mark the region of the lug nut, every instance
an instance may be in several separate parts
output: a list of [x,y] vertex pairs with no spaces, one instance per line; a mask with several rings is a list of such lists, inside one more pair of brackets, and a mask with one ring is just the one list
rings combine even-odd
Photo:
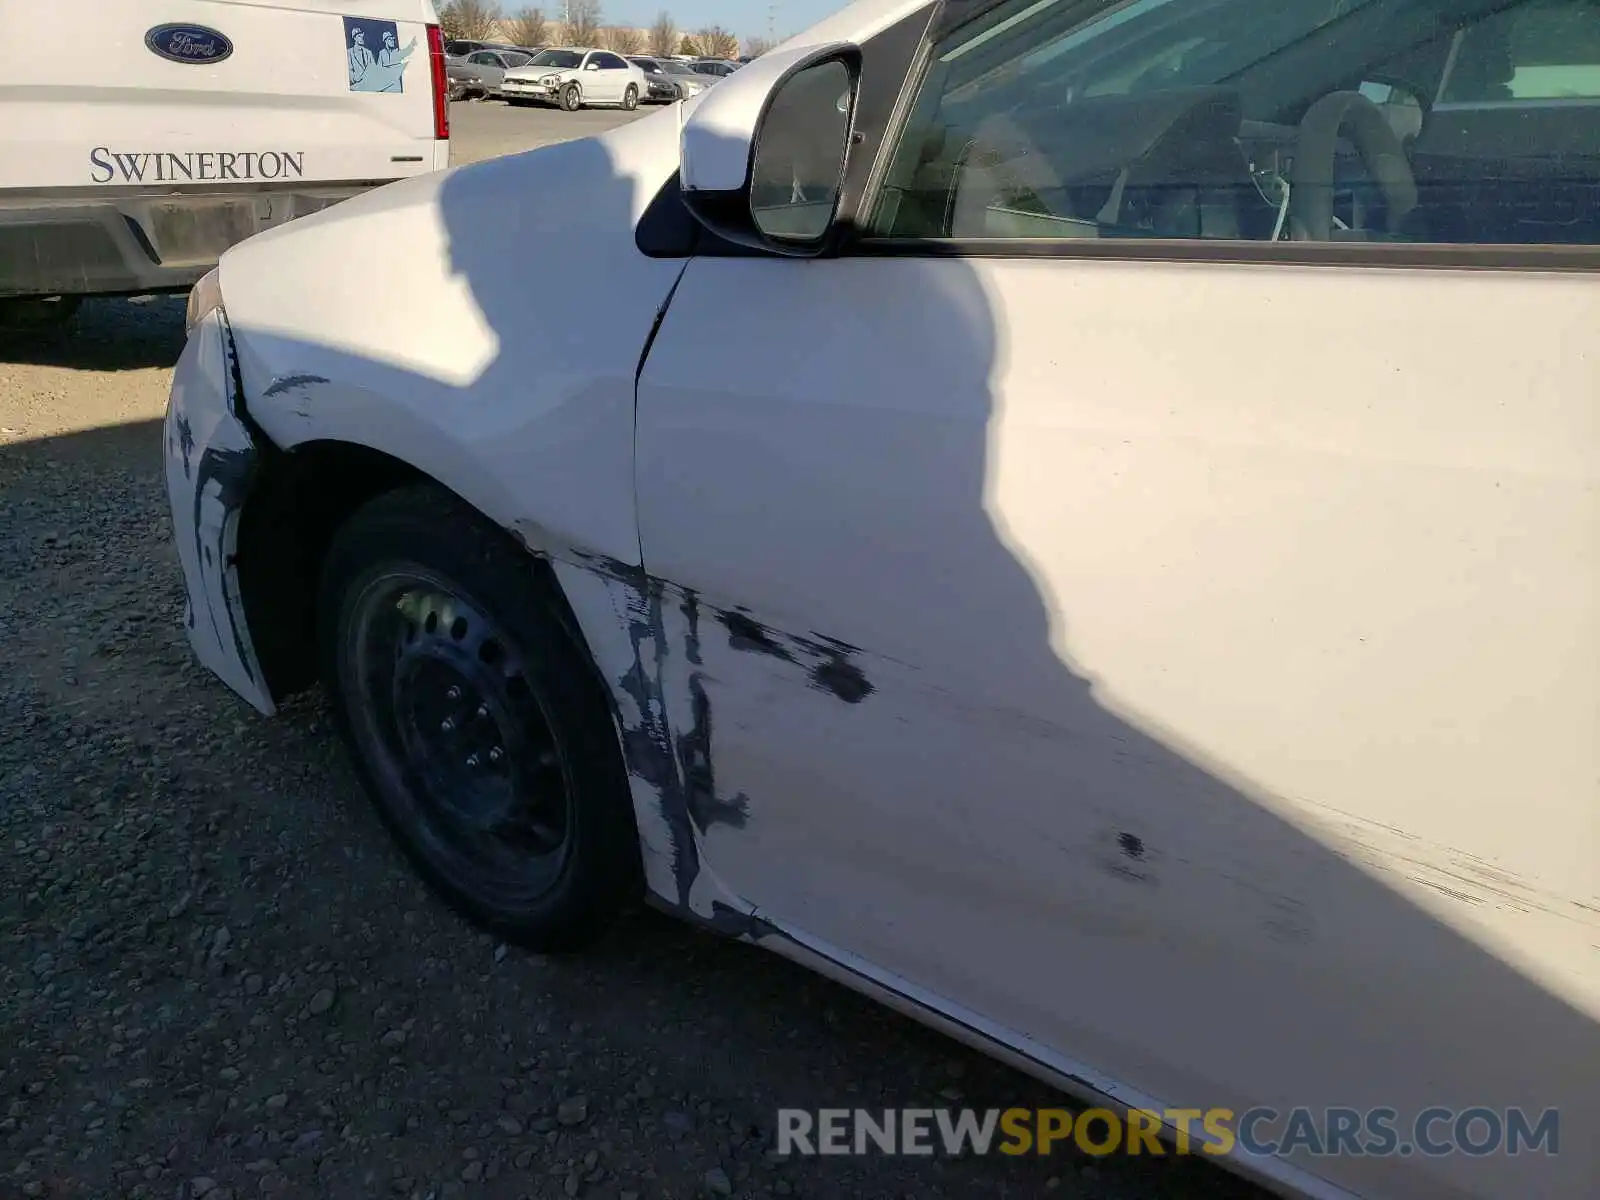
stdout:
[[476,712],[477,718],[482,719],[489,717],[489,711],[486,705],[480,704]]
[[446,695],[449,700],[454,701],[459,700],[461,696],[461,689],[457,686],[452,685],[447,690]]
[[441,730],[445,733],[450,733],[454,731],[455,727],[454,719],[446,718],[441,723]]
[[469,768],[476,769],[480,764],[479,756],[475,754],[467,756],[466,764]]
[[494,746],[488,751],[488,756],[491,763],[498,763],[503,758],[503,752],[500,746]]

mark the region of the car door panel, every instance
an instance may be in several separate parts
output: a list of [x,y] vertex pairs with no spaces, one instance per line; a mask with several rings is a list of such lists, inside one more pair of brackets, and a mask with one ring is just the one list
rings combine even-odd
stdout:
[[[702,692],[715,793],[739,818],[705,826],[703,857],[721,883],[760,911],[1156,1096],[1193,1104],[1510,1105],[1594,1112],[1587,1065],[1600,1060],[1596,905],[1600,699],[1600,430],[1593,415],[1600,369],[1576,352],[1600,315],[1589,281],[1560,276],[1046,260],[724,259],[691,262],[639,380],[638,492],[645,563],[702,606],[695,650],[667,661],[675,688]],[[1515,1159],[1413,1161],[1409,1195],[1496,1194]],[[1594,1176],[1592,1154],[1536,1163],[1554,1195]],[[1395,1165],[1349,1159],[1315,1168],[1357,1188]]]
[[602,103],[613,103],[620,99],[620,88],[618,84],[618,72],[608,66],[609,56],[596,54],[590,61],[596,65],[596,69],[588,73],[588,77],[592,82],[592,94],[594,101]]

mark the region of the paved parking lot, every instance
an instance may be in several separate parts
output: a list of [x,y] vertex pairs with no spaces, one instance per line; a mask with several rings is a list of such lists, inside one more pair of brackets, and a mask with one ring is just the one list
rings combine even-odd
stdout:
[[498,100],[459,101],[451,106],[453,162],[462,164],[572,138],[590,136],[658,111],[651,107],[642,107],[632,114],[612,109],[587,109],[571,114],[552,108],[510,105]]
[[[953,1197],[1244,1198],[1257,1193],[1194,1160],[985,1159],[834,1159],[776,1162],[768,1155],[777,1107],[1005,1106],[1059,1102],[1047,1089],[757,949],[723,942],[642,913],[590,957],[557,961],[507,951],[468,929],[426,895],[395,855],[357,790],[316,696],[266,722],[192,663],[180,630],[181,596],[161,486],[158,423],[182,335],[179,299],[92,302],[63,338],[0,341],[0,1197],[521,1197]],[[613,113],[567,114],[478,103],[453,106],[459,162],[592,131],[629,118]]]

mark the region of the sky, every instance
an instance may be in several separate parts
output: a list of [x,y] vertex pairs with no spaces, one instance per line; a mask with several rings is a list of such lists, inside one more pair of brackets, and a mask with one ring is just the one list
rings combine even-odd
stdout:
[[[850,0],[782,0],[770,5],[764,0],[602,0],[603,23],[649,27],[662,10],[669,12],[680,29],[693,30],[718,24],[741,38],[767,35],[770,9],[777,36],[781,38],[799,33],[822,18],[844,7]],[[563,8],[563,0],[545,0],[543,6],[548,17],[559,18]],[[514,3],[502,4],[508,10],[517,7]]]

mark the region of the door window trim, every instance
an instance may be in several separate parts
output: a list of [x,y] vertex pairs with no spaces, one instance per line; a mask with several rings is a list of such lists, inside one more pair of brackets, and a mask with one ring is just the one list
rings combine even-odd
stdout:
[[[1600,245],[1565,244],[1312,242],[1200,239],[919,239],[873,236],[863,233],[863,221],[877,199],[932,62],[937,42],[1011,0],[934,0],[863,43],[862,89],[857,104],[850,157],[841,189],[839,220],[852,227],[827,257],[885,258],[1042,259],[1217,264],[1271,264],[1402,269],[1523,271],[1592,273],[1600,268]],[[636,224],[635,241],[642,254],[662,258],[781,257],[770,252],[729,243],[701,227],[682,202],[675,171]]]
[[933,65],[935,47],[953,33],[1013,0],[939,0],[900,82],[899,94],[878,131],[871,163],[860,174],[860,191],[850,186],[857,163],[848,164],[839,217],[853,227],[828,257],[1008,259],[1054,259],[1183,263],[1248,264],[1593,273],[1600,268],[1600,245],[1548,243],[1340,242],[1144,238],[934,239],[875,236],[862,231],[882,193],[889,169]]

